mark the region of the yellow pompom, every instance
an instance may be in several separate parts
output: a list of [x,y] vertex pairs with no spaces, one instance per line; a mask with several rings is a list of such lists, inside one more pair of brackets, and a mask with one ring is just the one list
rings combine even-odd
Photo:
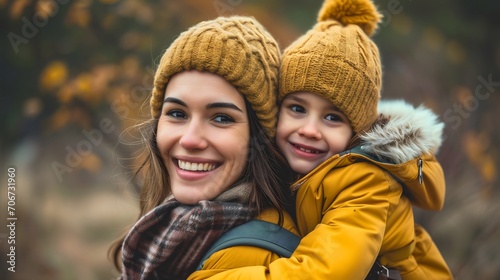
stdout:
[[357,25],[369,36],[373,34],[382,18],[372,1],[368,0],[325,0],[318,16],[318,21],[335,20],[344,25],[354,24]]

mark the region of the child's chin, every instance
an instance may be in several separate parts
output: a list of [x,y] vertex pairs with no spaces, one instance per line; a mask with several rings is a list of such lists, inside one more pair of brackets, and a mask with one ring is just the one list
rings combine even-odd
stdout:
[[292,164],[291,166],[292,170],[296,172],[296,173],[303,174],[303,175],[308,173],[314,169],[314,166],[303,164]]

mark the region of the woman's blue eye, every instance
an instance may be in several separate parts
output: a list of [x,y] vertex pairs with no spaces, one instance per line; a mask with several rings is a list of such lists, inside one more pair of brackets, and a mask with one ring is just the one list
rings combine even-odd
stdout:
[[167,116],[170,116],[174,118],[181,118],[185,119],[186,118],[186,114],[183,111],[179,110],[171,110],[166,113]]
[[217,114],[213,119],[215,122],[220,123],[230,123],[234,122],[234,119],[227,115],[223,114]]
[[301,113],[305,113],[305,109],[302,106],[298,105],[291,105],[290,108],[293,112]]

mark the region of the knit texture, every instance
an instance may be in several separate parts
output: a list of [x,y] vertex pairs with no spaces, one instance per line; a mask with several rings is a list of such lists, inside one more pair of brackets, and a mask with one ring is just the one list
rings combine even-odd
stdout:
[[382,74],[380,58],[378,49],[369,36],[374,33],[381,18],[371,0],[326,0],[319,14],[317,24],[310,30],[290,45],[284,52],[281,67],[279,96],[280,100],[290,93],[302,91],[316,93],[328,99],[348,117],[354,132],[360,132],[370,127],[377,118],[377,104],[380,97]]
[[201,201],[195,205],[182,205],[171,197],[142,217],[133,227],[125,238],[122,248],[122,274],[118,279],[122,280],[133,279],[170,279],[174,280],[185,279],[194,271],[206,252],[218,238],[228,230],[252,219],[257,214],[254,209],[241,202],[217,201]]
[[221,76],[234,86],[248,101],[268,136],[274,136],[277,117],[276,97],[277,93],[280,52],[277,42],[254,18],[248,17],[234,16],[232,17],[220,17],[216,19],[202,22],[192,27],[180,35],[165,52],[158,66],[154,82],[154,86],[150,103],[152,116],[157,119],[160,115],[165,91],[168,81],[174,74],[187,70],[207,71]]

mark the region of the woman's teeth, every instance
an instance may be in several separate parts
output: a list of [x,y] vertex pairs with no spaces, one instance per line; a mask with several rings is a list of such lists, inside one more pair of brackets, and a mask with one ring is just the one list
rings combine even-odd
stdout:
[[215,169],[216,165],[215,164],[205,163],[193,163],[185,161],[178,160],[178,164],[179,168],[183,170],[194,171],[210,171],[214,169]]

